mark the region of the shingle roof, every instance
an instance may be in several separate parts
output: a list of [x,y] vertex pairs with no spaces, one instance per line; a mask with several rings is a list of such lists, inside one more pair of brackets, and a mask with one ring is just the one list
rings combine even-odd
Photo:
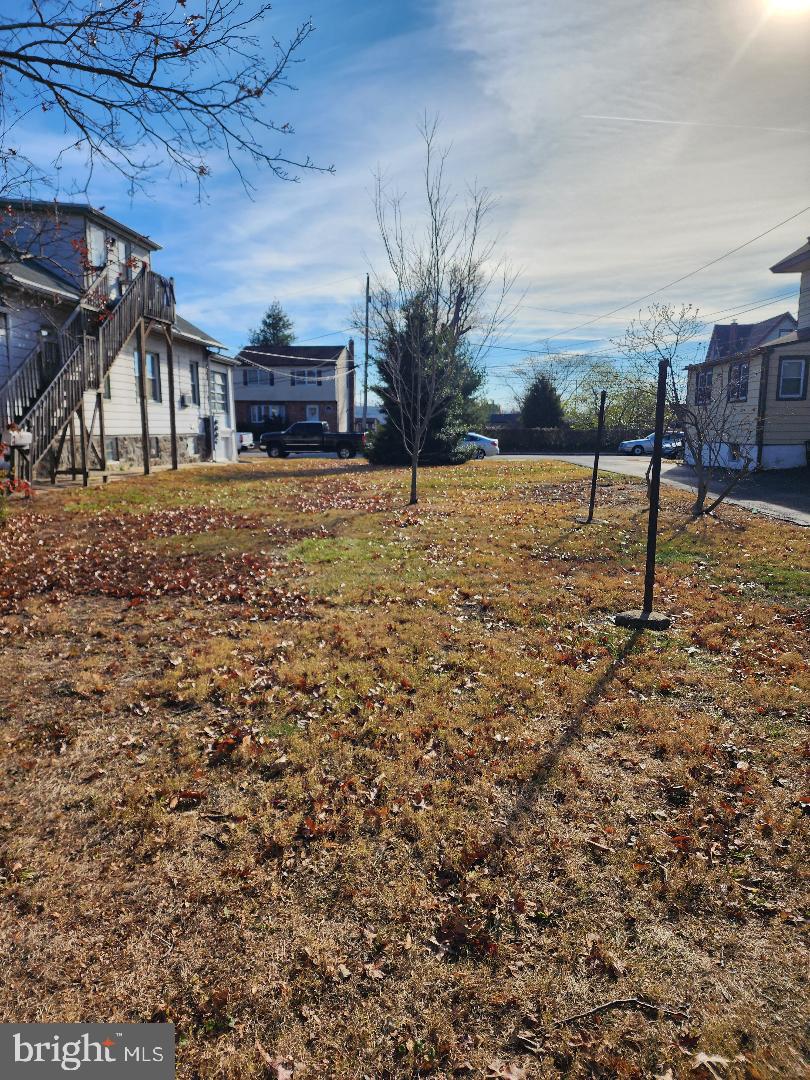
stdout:
[[88,204],[58,201],[15,199],[4,199],[1,206],[9,206],[16,210],[55,211],[68,215],[73,214],[92,218],[99,223],[135,240],[150,251],[160,250],[160,245],[144,235]]
[[796,320],[789,311],[754,324],[715,324],[706,355],[706,361],[718,360],[747,353],[761,346],[785,319],[789,319],[792,327],[796,327]]
[[279,346],[248,346],[241,349],[236,359],[247,359],[253,364],[269,368],[284,365],[288,366],[313,361],[320,363],[336,363],[341,353],[347,347],[341,344],[329,346],[305,346],[301,345]]
[[226,346],[186,319],[176,313],[174,322],[173,329],[177,336],[200,342],[209,346],[219,348],[225,348]]
[[798,272],[802,270],[810,269],[810,237],[807,242],[799,248],[778,262],[770,268],[772,273],[789,273]]
[[48,294],[54,294],[77,303],[80,298],[80,292],[73,284],[68,282],[51,269],[34,259],[19,260],[5,245],[0,245],[0,276],[21,287]]

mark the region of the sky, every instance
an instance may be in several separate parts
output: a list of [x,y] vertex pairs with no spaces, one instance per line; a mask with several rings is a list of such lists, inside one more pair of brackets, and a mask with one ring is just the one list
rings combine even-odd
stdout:
[[[355,307],[361,306],[366,273],[382,263],[372,197],[375,170],[405,195],[406,215],[420,213],[419,174],[424,160],[417,126],[422,115],[439,115],[441,141],[452,146],[448,174],[459,191],[476,181],[497,199],[492,225],[500,253],[518,274],[512,323],[485,356],[488,395],[507,407],[512,403],[513,366],[531,351],[576,350],[612,354],[627,321],[652,299],[695,304],[710,321],[755,321],[797,306],[798,277],[770,275],[768,266],[806,241],[810,227],[810,161],[807,59],[810,54],[810,3],[798,0],[570,0],[397,0],[313,0],[308,4],[278,0],[263,30],[267,40],[285,37],[310,14],[316,27],[294,70],[295,92],[278,91],[272,114],[296,127],[283,149],[336,168],[334,174],[306,172],[296,184],[251,174],[256,187],[252,200],[219,160],[202,203],[195,188],[164,179],[133,201],[120,177],[96,173],[89,200],[162,244],[153,266],[175,278],[179,311],[236,351],[274,298],[291,314],[299,343],[346,341]],[[655,291],[795,215],[799,216],[672,288]],[[51,117],[40,117],[27,133],[44,145],[62,136]],[[13,0],[0,0],[0,11],[10,13]]]

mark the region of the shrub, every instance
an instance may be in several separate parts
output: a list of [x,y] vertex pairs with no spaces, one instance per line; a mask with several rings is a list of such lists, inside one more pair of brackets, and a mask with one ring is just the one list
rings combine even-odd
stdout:
[[[499,445],[501,453],[533,453],[545,451],[564,452],[593,452],[596,448],[597,429],[550,428],[488,427],[481,433],[499,440]],[[614,450],[622,440],[645,435],[649,432],[636,429],[606,429],[603,434],[602,450]]]

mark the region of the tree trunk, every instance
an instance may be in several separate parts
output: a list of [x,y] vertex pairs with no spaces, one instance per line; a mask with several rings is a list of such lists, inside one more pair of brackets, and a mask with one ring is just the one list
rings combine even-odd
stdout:
[[418,450],[412,451],[411,466],[411,484],[409,505],[414,505],[418,503],[417,486],[418,460]]
[[692,518],[696,519],[701,516],[704,512],[705,503],[708,492],[708,482],[705,474],[702,468],[696,467],[697,476],[696,495],[692,510]]

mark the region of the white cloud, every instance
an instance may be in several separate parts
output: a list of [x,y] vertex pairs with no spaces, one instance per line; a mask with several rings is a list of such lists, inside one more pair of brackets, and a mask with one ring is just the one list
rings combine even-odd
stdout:
[[[177,272],[181,309],[236,348],[274,296],[292,312],[300,338],[347,326],[354,298],[359,301],[368,260],[380,260],[370,194],[377,165],[416,201],[421,156],[416,124],[424,110],[441,113],[443,137],[453,144],[451,172],[458,184],[477,178],[498,196],[497,224],[505,251],[521,273],[527,299],[511,333],[518,343],[554,336],[562,346],[587,336],[602,342],[619,333],[634,309],[599,321],[571,338],[568,329],[686,273],[791,214],[806,204],[810,138],[780,129],[806,129],[806,65],[810,20],[763,19],[765,0],[685,0],[640,4],[635,0],[498,0],[446,0],[440,7],[410,8],[403,28],[373,5],[341,14],[342,5],[323,6],[292,110],[297,142],[322,162],[336,162],[337,176],[304,175],[300,184],[263,183],[251,204],[233,184],[216,181],[210,203],[199,208],[173,192],[163,231],[149,230],[167,245],[162,265]],[[661,296],[696,303],[707,313],[787,291],[794,280],[770,276],[768,267],[810,233],[810,213]],[[606,115],[672,122],[640,123],[595,118]],[[493,366],[501,368],[513,353],[493,353]],[[772,312],[767,308],[744,317],[756,319]],[[353,48],[338,46],[354,35]],[[565,308],[570,316],[542,309]]]

